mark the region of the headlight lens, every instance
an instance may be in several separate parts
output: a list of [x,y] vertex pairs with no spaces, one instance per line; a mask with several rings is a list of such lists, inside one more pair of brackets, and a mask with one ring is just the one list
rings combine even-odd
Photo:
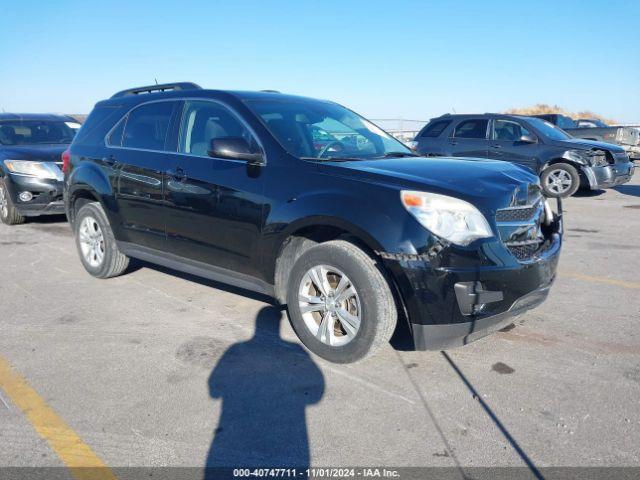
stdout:
[[478,209],[469,203],[460,199],[443,195],[416,191],[401,191],[401,200],[407,211],[415,217],[421,225],[436,235],[456,244],[465,246],[480,238],[489,238],[493,236],[491,229],[484,216]]
[[63,178],[60,169],[54,164],[45,162],[41,162],[18,160],[4,160],[4,164],[10,172],[22,175],[30,176],[43,179],[53,179],[62,180]]
[[601,150],[568,150],[563,156],[563,157],[585,165],[592,166],[605,166],[609,165],[605,151]]

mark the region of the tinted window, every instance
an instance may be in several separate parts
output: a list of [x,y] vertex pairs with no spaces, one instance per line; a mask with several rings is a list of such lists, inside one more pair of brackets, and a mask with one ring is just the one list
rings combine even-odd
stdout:
[[454,137],[458,138],[481,139],[485,139],[487,130],[488,123],[488,119],[475,119],[471,120],[467,120],[462,122],[455,127]]
[[518,141],[522,135],[530,135],[530,132],[520,124],[512,121],[500,120],[495,120],[494,123],[493,139],[501,141]]
[[420,137],[427,137],[434,138],[439,137],[442,132],[446,129],[451,122],[449,119],[445,121],[436,121],[429,124],[421,133]]
[[126,118],[123,118],[117,125],[114,129],[109,136],[107,140],[108,145],[113,146],[121,146],[122,144],[123,135],[124,131],[124,127],[126,123]]
[[124,133],[123,146],[131,148],[139,148],[153,150],[164,150],[165,142],[168,128],[174,106],[176,102],[156,102],[140,106],[129,113]]
[[253,136],[240,120],[225,107],[217,103],[205,101],[187,101],[183,113],[181,127],[181,136],[179,144],[179,152],[202,156],[208,156],[207,152],[213,139],[229,137],[242,137],[252,146],[254,151],[260,150]]

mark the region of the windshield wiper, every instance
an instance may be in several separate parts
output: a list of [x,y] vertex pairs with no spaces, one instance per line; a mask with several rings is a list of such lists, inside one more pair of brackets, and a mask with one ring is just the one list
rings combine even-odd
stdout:
[[414,153],[408,152],[386,152],[381,158],[403,157],[419,157],[420,155]]

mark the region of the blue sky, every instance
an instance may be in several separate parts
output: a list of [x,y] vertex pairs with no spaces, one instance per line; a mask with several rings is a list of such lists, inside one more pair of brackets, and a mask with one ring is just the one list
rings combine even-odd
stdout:
[[589,109],[624,122],[640,122],[640,1],[453,1],[276,1],[243,0],[229,1],[105,1],[75,0],[48,2],[0,0],[0,109],[26,112],[49,111],[87,113],[95,102],[123,88],[160,82],[193,81],[209,88],[256,90],[269,89],[338,101],[371,118],[408,118],[425,119],[448,112],[497,111],[541,102],[557,104],[570,110]]

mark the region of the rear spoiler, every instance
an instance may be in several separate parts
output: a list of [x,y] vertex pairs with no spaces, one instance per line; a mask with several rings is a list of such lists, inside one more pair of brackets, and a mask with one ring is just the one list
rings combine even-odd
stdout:
[[115,98],[146,93],[161,92],[175,90],[201,90],[200,86],[194,83],[188,82],[179,82],[177,83],[157,84],[155,85],[139,87],[123,90],[116,93],[110,98]]

